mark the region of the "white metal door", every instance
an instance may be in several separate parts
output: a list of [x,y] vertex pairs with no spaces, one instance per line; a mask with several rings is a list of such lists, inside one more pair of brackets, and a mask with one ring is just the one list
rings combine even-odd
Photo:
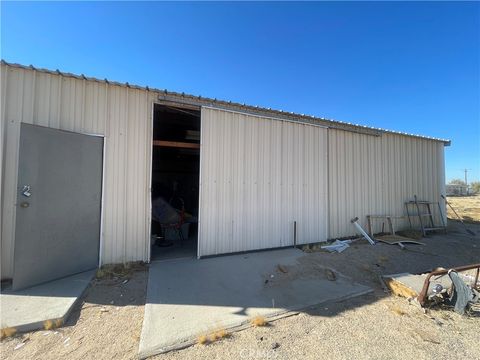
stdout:
[[202,108],[199,235],[198,256],[204,256],[294,245],[294,223],[296,222],[296,244],[302,244],[326,240],[327,230],[327,129],[320,127],[207,108]]

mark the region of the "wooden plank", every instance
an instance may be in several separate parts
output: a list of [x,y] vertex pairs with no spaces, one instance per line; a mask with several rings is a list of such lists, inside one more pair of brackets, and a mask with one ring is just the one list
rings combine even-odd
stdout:
[[425,245],[425,243],[419,242],[413,239],[397,235],[385,235],[381,236],[377,236],[375,239],[378,241],[393,245],[395,244],[402,243],[408,243],[421,245]]
[[154,146],[165,147],[183,148],[190,149],[200,149],[200,144],[196,143],[179,142],[171,141],[158,140],[154,140],[153,143]]
[[387,219],[390,229],[391,234],[394,235],[395,235],[395,233],[392,220],[391,217],[387,217]]
[[371,221],[372,219],[370,215],[367,215],[367,220],[368,232],[369,236],[373,238],[372,225],[372,221]]

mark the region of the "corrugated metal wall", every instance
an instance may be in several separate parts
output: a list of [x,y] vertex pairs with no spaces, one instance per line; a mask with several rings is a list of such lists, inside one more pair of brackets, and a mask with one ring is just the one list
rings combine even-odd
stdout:
[[7,66],[2,64],[1,69],[2,172],[2,230],[1,234],[2,278],[12,277],[13,246],[15,217],[15,192],[17,177],[18,148],[21,122],[83,133],[105,135],[104,174],[103,236],[101,253],[103,264],[139,260],[148,260],[149,251],[150,213],[150,187],[152,128],[152,104],[158,93],[97,82]]
[[294,221],[297,221],[297,240],[299,244],[325,240],[327,235],[327,128],[283,121],[276,121],[266,118],[202,107],[199,239],[198,255],[202,256],[258,249],[293,245]]
[[[301,244],[355,234],[349,220],[357,215],[365,226],[365,215],[404,214],[404,202],[416,194],[422,199],[440,201],[440,194],[444,192],[444,142],[388,133],[378,137],[316,126],[204,107],[202,111],[199,256],[293,245],[293,221],[297,221],[297,242]],[[11,277],[12,270],[18,149],[21,122],[78,132],[105,135],[104,190],[101,255],[103,264],[149,259],[151,150],[152,146],[152,103],[160,96],[158,92],[9,66],[2,63],[1,70],[1,206],[1,264],[2,278]]]
[[[293,221],[297,220],[299,244],[355,235],[356,231],[349,220],[358,216],[362,225],[366,227],[366,215],[406,215],[404,201],[412,200],[415,194],[421,200],[440,202],[442,214],[445,220],[445,205],[440,197],[444,192],[444,146],[442,142],[394,134],[374,136],[281,121],[210,108],[202,108],[202,133],[199,256],[292,245],[293,241]],[[408,220],[395,220],[396,229],[408,227]],[[436,223],[441,224],[440,213],[436,205],[433,209]],[[382,231],[382,221],[375,221],[373,231]]]
[[[377,137],[338,130],[328,129],[329,147],[329,238],[348,236],[356,234],[349,220],[358,216],[362,225],[366,226],[366,215],[406,215],[404,201],[412,200],[415,194],[419,199],[440,202],[442,214],[445,215],[445,206],[439,194],[444,194],[444,144],[440,142],[400,135],[387,134]],[[436,214],[435,221],[441,223],[438,207],[433,209]],[[408,221],[397,220],[399,226],[406,226]],[[377,221],[375,231],[381,231],[381,222]]]

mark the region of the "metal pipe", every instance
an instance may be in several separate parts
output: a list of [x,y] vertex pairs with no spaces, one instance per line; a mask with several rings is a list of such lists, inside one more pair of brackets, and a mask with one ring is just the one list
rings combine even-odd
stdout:
[[[443,275],[448,274],[449,271],[452,270],[460,272],[477,268],[477,277],[480,268],[480,263],[469,265],[457,267],[446,270],[438,270],[430,272],[427,276],[424,282],[423,287],[420,293],[417,298],[421,306],[425,305],[431,277],[438,275]],[[472,287],[477,287],[478,276],[475,280],[475,282]]]
[[370,237],[363,229],[358,223],[358,217],[353,218],[351,221],[355,226],[360,233],[364,236],[371,245],[375,245],[375,242]]
[[455,210],[451,204],[447,200],[446,198],[442,193],[441,196],[444,200],[445,202],[451,209],[455,214],[460,221],[464,227],[467,233],[468,233],[473,236],[477,235],[472,231],[473,230],[468,229],[466,225],[463,220]]
[[476,271],[475,279],[474,281],[473,288],[475,288],[476,290],[477,286],[480,272],[480,267],[478,267]]
[[298,222],[294,221],[294,248],[298,247],[297,246],[297,223]]

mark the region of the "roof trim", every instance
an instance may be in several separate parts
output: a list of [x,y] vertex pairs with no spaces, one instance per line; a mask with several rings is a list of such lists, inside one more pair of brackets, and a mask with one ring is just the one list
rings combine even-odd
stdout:
[[158,100],[161,101],[181,103],[197,106],[206,106],[223,110],[228,110],[241,112],[254,115],[273,117],[273,118],[306,123],[368,135],[379,136],[383,133],[401,135],[416,138],[441,142],[447,147],[451,144],[451,140],[401,132],[379,128],[366,126],[330,119],[268,108],[237,103],[233,102],[174,92],[153,88],[134,85],[112,81],[106,79],[102,80],[97,78],[74,74],[57,70],[55,71],[47,69],[34,67],[33,65],[27,66],[15,63],[9,63],[2,59],[1,64],[10,67],[36,71],[66,77],[97,82],[101,83],[158,93]]
[[176,96],[160,94],[158,98],[160,104],[176,104],[181,105],[201,107],[255,116],[277,120],[299,123],[326,128],[332,128],[352,132],[374,136],[381,136],[382,131],[362,127],[351,124],[334,122],[329,120],[318,118],[311,116],[285,112],[276,110],[231,103],[224,104],[224,101],[218,100],[212,101],[202,98],[200,99],[196,98],[192,99],[187,95],[180,98]]

